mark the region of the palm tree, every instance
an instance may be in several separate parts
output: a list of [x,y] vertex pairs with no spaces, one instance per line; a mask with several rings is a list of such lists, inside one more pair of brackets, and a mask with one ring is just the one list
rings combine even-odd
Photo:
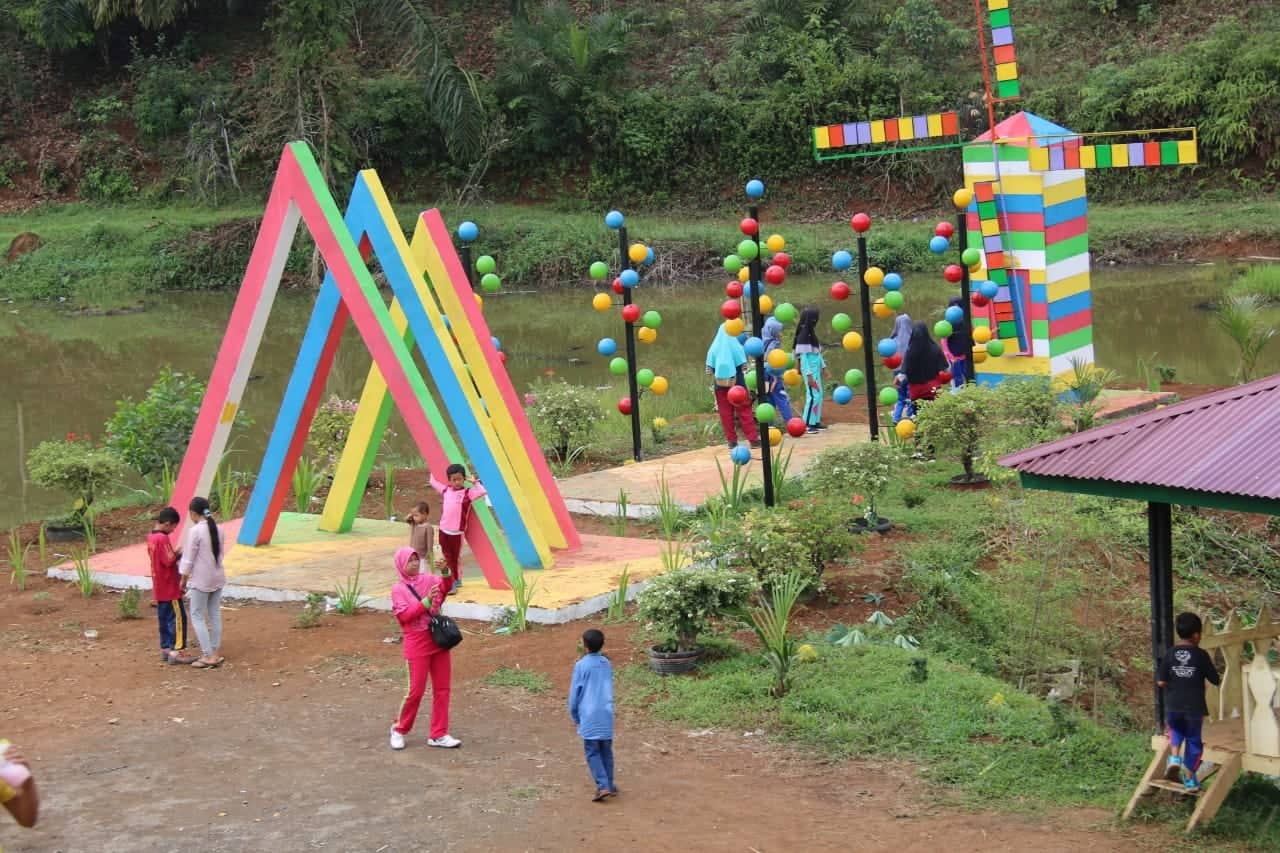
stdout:
[[1264,302],[1254,294],[1228,296],[1215,307],[1215,319],[1217,324],[1237,346],[1240,359],[1236,374],[1238,383],[1243,384],[1251,380],[1262,351],[1276,334],[1276,329],[1267,324],[1260,314]]

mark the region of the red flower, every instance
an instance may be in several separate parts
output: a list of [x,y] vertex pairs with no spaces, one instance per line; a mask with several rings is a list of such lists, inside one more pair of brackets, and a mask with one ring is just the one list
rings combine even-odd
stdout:
[[859,495],[853,495],[853,503],[856,505],[860,505],[863,500],[863,496]]
[[66,440],[70,442],[76,441],[76,435],[72,432],[68,432],[66,435]]

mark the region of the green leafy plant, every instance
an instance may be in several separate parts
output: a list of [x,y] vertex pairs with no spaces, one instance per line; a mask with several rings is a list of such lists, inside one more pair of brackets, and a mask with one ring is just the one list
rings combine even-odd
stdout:
[[787,500],[791,487],[787,480],[787,476],[791,464],[793,449],[788,447],[785,455],[779,454],[773,461],[771,468],[771,478],[775,502],[782,502]]
[[1149,392],[1156,393],[1160,391],[1162,378],[1160,373],[1155,368],[1155,360],[1159,353],[1154,353],[1149,357],[1137,356],[1137,369],[1143,385]]
[[723,505],[731,512],[736,512],[741,509],[747,489],[747,469],[751,463],[743,465],[733,464],[732,468],[731,477],[726,477],[718,456],[716,462],[717,469],[722,488],[720,499]]
[[1096,401],[1107,386],[1118,379],[1118,374],[1112,370],[1100,368],[1083,357],[1076,356],[1071,359],[1072,375],[1066,382],[1067,389],[1078,404],[1087,405]]
[[876,511],[877,503],[884,494],[897,468],[903,461],[899,451],[883,442],[863,442],[857,444],[824,450],[814,459],[809,477],[814,490],[821,494],[832,495],[852,493],[863,497],[863,514],[870,523],[878,519]]
[[296,509],[297,513],[307,513],[311,511],[311,505],[314,497],[323,484],[325,477],[325,472],[306,458],[298,460],[292,479],[292,483]]
[[78,522],[85,509],[92,504],[97,494],[123,477],[126,469],[120,457],[110,449],[95,446],[86,438],[78,438],[73,435],[62,441],[44,441],[28,453],[27,466],[31,481],[40,486],[64,491],[76,496],[75,515]]
[[615,516],[613,524],[614,535],[621,537],[626,535],[628,516],[628,495],[624,489],[619,489],[616,504]]
[[509,617],[505,626],[498,631],[501,633],[515,633],[525,631],[528,627],[527,614],[537,586],[536,579],[530,584],[526,572],[522,570],[509,578],[513,595],[514,607],[509,609]]
[[299,628],[313,628],[318,626],[325,611],[325,596],[321,593],[309,593],[297,618],[296,623]]
[[988,413],[996,410],[993,392],[984,386],[969,383],[956,393],[943,394],[933,400],[918,404],[917,427],[921,442],[938,452],[955,456],[964,469],[964,482],[970,482],[979,479],[974,473],[974,463],[981,449],[981,443],[987,432],[984,419]]
[[71,556],[76,575],[76,585],[83,597],[88,598],[93,595],[97,587],[95,580],[93,579],[89,561],[90,553],[86,548],[80,548],[72,551]]
[[119,618],[131,620],[139,618],[139,608],[141,596],[139,589],[135,587],[128,587],[122,591],[118,604],[118,610]]
[[358,401],[342,399],[336,395],[332,395],[317,409],[308,432],[308,441],[316,457],[325,466],[331,469],[336,465],[348,438],[358,407]]
[[747,576],[725,569],[690,567],[665,573],[650,580],[639,596],[639,615],[661,638],[660,645],[672,651],[691,651],[696,649],[699,635],[706,633],[726,615],[741,608],[756,585]]
[[362,559],[358,558],[354,575],[350,576],[344,581],[339,583],[336,591],[337,603],[336,608],[341,615],[352,616],[367,600],[361,580]]
[[[150,477],[164,471],[166,462],[172,471],[176,470],[189,443],[206,389],[205,383],[195,377],[165,367],[140,401],[127,398],[116,403],[116,412],[106,424],[106,445],[113,450],[132,468],[145,477]],[[247,422],[243,415],[238,415],[239,423]]]
[[240,475],[231,470],[229,461],[225,461],[216,469],[213,485],[213,500],[216,505],[214,509],[224,519],[231,519],[237,510],[242,488]]
[[586,453],[587,447],[583,445],[575,448],[567,454],[561,454],[557,451],[553,451],[554,458],[548,460],[554,477],[558,479],[563,479],[572,475],[576,464]]
[[39,528],[37,541],[38,547],[38,552],[41,568],[47,566],[47,534],[45,525],[41,524]]
[[390,520],[394,514],[394,505],[396,482],[396,469],[394,464],[387,463],[383,465],[384,483],[383,492],[384,514],[384,518]]
[[784,696],[790,685],[796,658],[797,643],[789,632],[791,611],[807,585],[807,578],[803,573],[790,572],[774,580],[768,588],[768,595],[760,594],[758,604],[748,609],[753,629],[762,646],[765,659],[772,671],[773,683],[770,692],[775,697]]
[[86,505],[81,515],[81,522],[87,548],[90,554],[96,553],[96,515],[91,505]]
[[9,561],[11,566],[11,585],[15,585],[20,590],[25,590],[27,575],[26,560],[33,544],[29,543],[23,546],[19,531],[15,528],[9,531],[7,548]]
[[562,381],[540,381],[532,386],[527,399],[532,400],[529,410],[538,429],[560,460],[566,460],[570,455],[570,448],[576,440],[581,440],[589,436],[593,428],[605,418],[597,395],[589,388],[571,384]]
[[165,459],[160,470],[151,481],[151,487],[161,503],[167,504],[172,500],[177,478],[177,469],[169,460]]
[[617,587],[609,601],[606,619],[612,623],[624,620],[630,579],[629,566],[625,566],[619,577]]
[[666,478],[664,468],[660,474],[657,484],[658,488],[658,498],[656,506],[660,531],[665,538],[671,538],[676,535],[682,523],[683,513],[674,495]]
[[1238,383],[1247,383],[1253,378],[1257,363],[1263,350],[1276,335],[1276,330],[1262,317],[1263,300],[1255,294],[1248,294],[1228,297],[1219,303],[1214,310],[1215,322],[1237,347],[1239,359],[1236,375]]

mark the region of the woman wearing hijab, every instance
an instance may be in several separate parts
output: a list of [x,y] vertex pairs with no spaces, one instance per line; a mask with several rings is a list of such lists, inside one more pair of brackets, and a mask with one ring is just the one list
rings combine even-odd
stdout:
[[[895,425],[904,417],[915,418],[915,408],[910,399],[907,380],[903,373],[899,372],[894,375],[894,384],[898,391],[898,400],[893,411],[892,419]],[[909,315],[904,312],[897,315],[893,332],[891,336],[897,345],[896,353],[902,355],[904,359],[912,333],[912,321]]]
[[428,746],[443,748],[456,748],[462,743],[448,733],[451,684],[451,652],[437,645],[431,635],[430,624],[432,617],[438,614],[445,598],[453,584],[453,575],[441,577],[422,570],[421,556],[411,547],[402,547],[395,553],[394,562],[400,581],[391,588],[392,612],[401,626],[403,635],[402,649],[408,672],[409,689],[390,733],[390,748],[397,750],[405,748],[405,737],[412,729],[429,679],[433,688]]
[[[971,331],[967,322],[962,319],[952,324],[952,334],[943,339],[942,346],[952,377],[953,388],[961,388],[970,377],[968,356],[972,350],[973,342]],[[949,302],[949,306],[963,307],[960,297],[954,295]]]
[[[793,413],[785,385],[780,375],[775,375],[770,369],[767,376],[767,401],[774,406],[784,425],[793,418]],[[781,346],[782,322],[771,316],[764,322],[762,331],[764,343],[764,353],[766,357],[771,350]]]
[[730,448],[736,447],[738,443],[735,422],[735,413],[744,435],[753,447],[760,447],[759,437],[750,406],[735,407],[729,400],[729,391],[736,385],[745,387],[744,368],[747,363],[747,356],[741,343],[726,332],[722,323],[708,350],[706,358],[706,373],[713,375],[716,405],[725,438]]
[[824,374],[830,375],[821,352],[821,347],[816,330],[820,318],[819,309],[813,305],[808,305],[801,311],[793,344],[793,351],[798,362],[806,391],[806,399],[803,417],[807,427],[806,433],[812,434],[827,428],[821,421],[823,389],[821,380]]
[[900,369],[906,378],[910,401],[932,400],[941,384],[937,374],[947,369],[947,360],[938,344],[933,341],[926,324],[921,322],[914,325],[903,362]]

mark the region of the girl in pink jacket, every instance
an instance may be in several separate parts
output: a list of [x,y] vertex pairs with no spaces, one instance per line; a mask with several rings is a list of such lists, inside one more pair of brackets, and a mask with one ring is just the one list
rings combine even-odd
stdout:
[[422,571],[421,557],[413,548],[403,547],[396,552],[394,560],[400,579],[391,590],[392,609],[403,630],[403,652],[409,675],[409,691],[403,702],[397,720],[390,731],[390,747],[396,750],[405,748],[404,736],[412,730],[429,677],[433,691],[428,746],[454,749],[462,743],[448,733],[451,674],[451,653],[437,646],[430,634],[430,620],[440,609],[453,581],[452,576],[440,577]]

